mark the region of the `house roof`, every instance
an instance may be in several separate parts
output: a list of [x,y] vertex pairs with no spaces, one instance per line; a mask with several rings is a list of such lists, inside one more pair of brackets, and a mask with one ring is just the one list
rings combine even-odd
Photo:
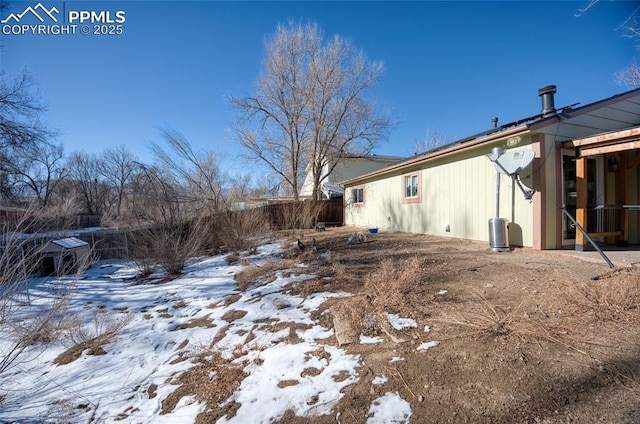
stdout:
[[640,126],[636,126],[625,130],[602,133],[593,136],[580,139],[574,139],[563,143],[563,148],[576,148],[577,152],[576,156],[590,156],[618,152],[627,150],[640,149]]
[[605,132],[624,129],[640,124],[640,89],[635,89],[577,108],[578,103],[556,109],[554,114],[541,114],[535,115],[475,134],[417,155],[406,160],[367,174],[344,181],[340,185],[348,185],[360,182],[367,179],[392,172],[406,169],[441,156],[495,141],[502,138],[534,132],[554,135],[556,141],[561,142]]
[[398,161],[406,159],[406,157],[396,156],[385,155],[371,154],[352,154],[346,153],[348,154],[344,154],[339,158],[352,159],[359,159],[375,161]]
[[635,89],[578,108],[561,111],[556,115],[543,121],[532,123],[530,127],[532,131],[554,135],[556,141],[561,142],[593,136],[597,134],[626,129],[640,124],[640,89]]

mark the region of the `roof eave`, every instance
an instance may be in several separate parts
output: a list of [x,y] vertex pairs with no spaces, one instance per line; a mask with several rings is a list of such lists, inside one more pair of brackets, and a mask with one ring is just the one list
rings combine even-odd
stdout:
[[493,142],[502,138],[525,134],[530,132],[529,125],[523,125],[510,129],[494,133],[485,137],[469,141],[440,150],[433,151],[387,167],[377,171],[372,172],[341,182],[340,185],[343,186],[351,185],[378,176],[394,172],[400,171],[431,160],[435,158],[445,156],[463,150],[484,144]]

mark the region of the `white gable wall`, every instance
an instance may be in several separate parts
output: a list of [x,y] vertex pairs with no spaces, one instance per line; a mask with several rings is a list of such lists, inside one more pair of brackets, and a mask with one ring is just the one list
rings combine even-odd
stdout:
[[[331,174],[323,180],[323,183],[339,184],[343,181],[362,175],[379,170],[399,160],[399,158],[392,158],[388,159],[384,157],[369,156],[364,158],[341,158],[334,168]],[[300,196],[305,197],[312,197],[313,177],[312,173],[308,171],[301,189],[300,190]],[[328,165],[324,165],[322,173],[322,177],[328,175]]]

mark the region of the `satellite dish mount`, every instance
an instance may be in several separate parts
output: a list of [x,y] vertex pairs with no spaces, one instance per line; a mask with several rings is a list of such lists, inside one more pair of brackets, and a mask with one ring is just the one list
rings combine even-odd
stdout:
[[487,155],[488,159],[495,164],[497,172],[496,178],[495,209],[495,218],[489,219],[489,233],[490,249],[495,252],[503,252],[509,250],[508,234],[508,220],[499,217],[500,183],[500,174],[504,174],[509,175],[520,189],[524,195],[525,199],[531,200],[535,191],[527,189],[523,186],[519,178],[519,173],[530,164],[535,156],[535,151],[526,149],[506,151],[503,147],[493,147],[491,154]]
[[519,176],[520,172],[532,162],[535,156],[535,151],[528,149],[511,150],[511,151],[505,153],[503,148],[494,148],[488,157],[494,164],[498,172],[508,175],[514,180],[516,184],[523,194],[526,200],[531,200],[535,191],[535,190],[525,188],[522,183]]

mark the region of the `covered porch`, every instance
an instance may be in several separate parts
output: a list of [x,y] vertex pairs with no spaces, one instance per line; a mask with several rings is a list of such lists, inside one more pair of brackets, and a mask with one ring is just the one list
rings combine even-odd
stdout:
[[[563,149],[572,149],[575,153],[575,184],[570,195],[576,199],[567,208],[570,213],[575,214],[575,220],[587,233],[591,239],[607,244],[625,247],[630,243],[639,245],[640,205],[639,193],[640,183],[640,127],[631,128],[568,141],[562,144]],[[575,231],[575,250],[584,250],[589,248],[589,241],[582,232]],[[565,189],[572,185],[564,183]]]

